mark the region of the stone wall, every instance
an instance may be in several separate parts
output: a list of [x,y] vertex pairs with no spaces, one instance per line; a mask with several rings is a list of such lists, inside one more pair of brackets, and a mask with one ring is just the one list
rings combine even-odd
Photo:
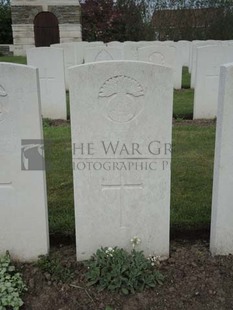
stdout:
[[11,5],[12,15],[12,25],[14,45],[14,55],[26,55],[26,49],[30,48],[35,46],[34,31],[34,20],[37,14],[47,11],[53,13],[57,18],[59,23],[60,43],[71,42],[76,42],[82,40],[81,35],[81,9],[78,1],[66,0],[63,1],[59,0],[52,0],[48,1],[38,0],[33,1],[21,0],[13,0]]

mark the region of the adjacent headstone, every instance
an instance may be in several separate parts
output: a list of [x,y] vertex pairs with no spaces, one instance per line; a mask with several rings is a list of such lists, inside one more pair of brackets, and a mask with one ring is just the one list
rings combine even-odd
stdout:
[[67,119],[66,99],[65,84],[64,59],[63,50],[59,48],[42,47],[40,48],[33,48],[27,50],[27,63],[38,68],[39,68],[40,89],[41,95],[42,114],[44,118],[57,119]]
[[215,118],[217,114],[218,87],[219,83],[220,66],[225,63],[233,62],[233,45],[229,44],[229,45],[198,47],[197,52],[197,61],[196,78],[194,98],[194,119],[208,119]]
[[65,76],[65,86],[67,91],[69,88],[68,74],[68,70],[69,68],[78,64],[82,64],[84,61],[84,55],[82,55],[79,57],[77,57],[76,47],[76,43],[74,42],[70,42],[72,43],[64,43],[56,44],[52,44],[51,47],[56,48],[62,48],[64,52],[64,58]]
[[43,140],[39,97],[38,78],[38,73],[37,69],[26,66],[20,65],[0,63],[0,161],[0,255],[4,254],[8,250],[13,258],[21,261],[36,260],[39,255],[44,255],[48,254],[49,245],[48,234],[48,223],[45,173],[44,169],[43,148]]
[[111,47],[122,47],[123,43],[119,41],[110,41],[112,42],[108,42],[106,45],[106,46]]
[[176,52],[174,48],[164,44],[160,42],[157,43],[149,46],[138,48],[138,59],[142,61],[149,62],[159,65],[172,67],[173,72],[172,74],[173,78],[173,84],[175,88],[179,85],[177,85],[176,66]]
[[93,42],[88,42],[90,47],[101,46],[106,46],[106,44],[104,42],[100,41],[91,41]]
[[207,40],[208,41],[200,42],[199,42],[193,45],[192,50],[192,63],[191,67],[192,69],[191,76],[191,80],[190,84],[191,88],[195,88],[196,77],[197,59],[197,48],[201,47],[210,46],[217,46],[221,45],[221,41]]
[[204,42],[200,40],[193,40],[191,43],[190,47],[189,60],[189,73],[193,72],[192,71],[192,62],[193,58],[192,56],[193,46],[198,43],[200,42],[200,43]]
[[213,192],[212,205],[211,229],[210,246],[210,250],[213,255],[224,255],[233,254],[233,210],[232,206],[233,196],[233,160],[232,156],[233,150],[233,138],[232,140],[233,132],[233,62],[232,64],[221,66],[220,79],[219,98],[217,122],[216,141],[215,151],[214,172]]
[[78,66],[70,69],[71,127],[72,131],[73,161],[77,251],[78,260],[88,259],[100,246],[119,246],[128,250],[132,249],[130,239],[136,236],[142,240],[139,249],[144,250],[145,255],[157,255],[167,259],[169,252],[169,221],[170,199],[170,152],[172,117],[172,100],[173,96],[172,69],[143,62],[109,61]]
[[87,47],[85,52],[84,61],[85,63],[102,61],[117,60],[123,60],[124,58],[123,49],[120,47],[107,47],[98,46],[94,47]]
[[173,49],[175,54],[175,58],[174,73],[174,88],[177,89],[181,89],[182,85],[182,71],[183,63],[182,65],[183,60],[182,58],[182,54],[179,47],[178,46],[177,42],[173,42],[167,41],[163,43],[168,46],[168,47]]
[[125,41],[127,42],[124,42],[123,46],[124,56],[124,60],[138,60],[138,48],[139,46],[137,42],[129,41]]
[[189,57],[191,42],[189,41],[182,40],[177,42],[177,46],[181,57],[182,62],[182,66],[184,66],[188,67],[189,65]]

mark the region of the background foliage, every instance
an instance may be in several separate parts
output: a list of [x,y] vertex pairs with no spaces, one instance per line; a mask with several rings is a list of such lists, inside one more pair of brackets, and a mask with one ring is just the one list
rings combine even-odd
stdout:
[[12,36],[11,21],[11,17],[10,0],[0,0],[0,44],[11,44],[13,41]]
[[144,40],[154,40],[154,30],[148,15],[148,7],[145,1],[123,0],[119,0],[115,1],[111,0],[86,0],[81,4],[82,12],[82,33],[84,41],[102,41],[106,42],[111,41],[125,41],[129,40],[133,41]]

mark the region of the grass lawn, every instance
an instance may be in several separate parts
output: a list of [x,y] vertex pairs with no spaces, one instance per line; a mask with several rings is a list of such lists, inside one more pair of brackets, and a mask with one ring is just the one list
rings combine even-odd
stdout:
[[183,68],[182,83],[182,89],[180,90],[174,90],[174,96],[173,115],[174,117],[180,119],[192,119],[193,117],[193,108],[194,94],[194,90],[190,88],[190,81],[191,77],[186,66]]
[[1,56],[0,58],[0,62],[8,62],[21,64],[25,64],[27,63],[26,61],[26,57],[20,56]]
[[[175,125],[173,128],[173,149],[172,172],[171,209],[171,230],[190,230],[205,229],[209,228],[211,201],[213,161],[214,152],[215,126],[213,125],[202,127],[195,125]],[[44,127],[44,133],[45,137],[52,140],[51,145],[47,147],[46,152],[47,159],[52,165],[47,173],[47,178],[49,209],[50,233],[57,233],[74,234],[74,217],[73,194],[71,156],[70,126],[67,125],[63,127]]]
[[[189,89],[190,81],[190,76],[186,67],[184,68],[182,84],[184,88],[181,90],[174,91],[174,116],[181,121],[173,127],[173,147],[172,170],[171,207],[171,231],[192,231],[200,229],[208,229],[210,222],[211,199],[214,151],[215,131],[215,125],[198,126],[197,124],[186,124],[181,120],[185,117],[192,114],[193,110],[193,90]],[[47,172],[47,179],[50,233],[57,234],[74,235],[74,216],[73,193],[72,168],[70,126],[66,124],[59,127],[55,127],[49,126],[49,122],[44,122],[44,137],[52,142],[46,145],[45,151],[46,159],[49,164]],[[0,57],[0,61],[9,61],[25,63],[26,59],[23,57]],[[67,93],[67,101],[70,100]]]

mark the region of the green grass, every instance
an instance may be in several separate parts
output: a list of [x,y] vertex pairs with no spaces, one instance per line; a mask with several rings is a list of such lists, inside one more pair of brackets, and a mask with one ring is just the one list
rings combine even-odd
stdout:
[[48,200],[49,212],[50,234],[64,234],[69,235],[74,233],[74,214],[73,191],[72,168],[71,143],[71,139],[70,126],[65,126],[63,127],[44,127],[44,138],[49,141],[45,146],[45,150],[46,162],[48,163],[47,174]]
[[192,119],[193,117],[193,108],[194,90],[192,89],[183,89],[179,90],[174,90],[174,95],[173,110],[173,114],[174,118],[187,119]]
[[[215,132],[215,126],[211,125],[203,127],[196,125],[180,125],[183,118],[193,113],[193,90],[189,89],[190,81],[190,76],[186,68],[183,69],[183,85],[184,89],[178,91],[174,91],[174,114],[176,118],[180,118],[181,122],[173,127],[173,147],[172,170],[171,203],[171,231],[192,231],[200,229],[208,229],[210,222],[210,217],[213,167]],[[51,140],[51,143],[46,143],[46,161],[50,164],[47,173],[48,202],[49,210],[50,234],[59,234],[74,235],[75,224],[74,219],[74,204],[73,191],[72,168],[71,141],[70,126],[66,125],[58,127],[50,127],[48,122],[44,122],[44,134],[45,138]],[[8,61],[25,63],[26,59],[22,57],[0,57],[0,61]],[[68,117],[69,115],[69,97],[67,92]]]
[[182,84],[182,89],[180,90],[174,90],[174,96],[173,111],[173,115],[175,118],[186,119],[192,119],[193,117],[193,110],[194,94],[194,90],[190,88],[190,78],[191,78],[187,67],[183,67]]
[[184,89],[190,88],[191,76],[188,70],[188,67],[183,67],[182,78],[182,88],[186,88]]
[[172,171],[171,209],[171,228],[180,230],[205,229],[209,227],[210,219],[212,188],[213,165],[214,157],[215,131],[215,126],[211,125],[204,127],[194,126],[178,126],[173,128],[173,148]]
[[8,62],[21,64],[25,64],[27,63],[26,61],[26,57],[20,56],[1,56],[0,58],[0,62]]
[[[204,229],[209,227],[211,202],[213,164],[215,133],[215,126],[211,125],[204,127],[183,125],[173,127],[173,148],[172,171],[171,210],[171,230],[183,230]],[[50,230],[52,234],[56,233],[61,234],[74,234],[74,213],[73,194],[71,145],[70,128],[68,125],[63,127],[44,127],[44,137],[52,141],[51,145],[46,147],[46,159],[52,165],[47,173],[48,198]]]

